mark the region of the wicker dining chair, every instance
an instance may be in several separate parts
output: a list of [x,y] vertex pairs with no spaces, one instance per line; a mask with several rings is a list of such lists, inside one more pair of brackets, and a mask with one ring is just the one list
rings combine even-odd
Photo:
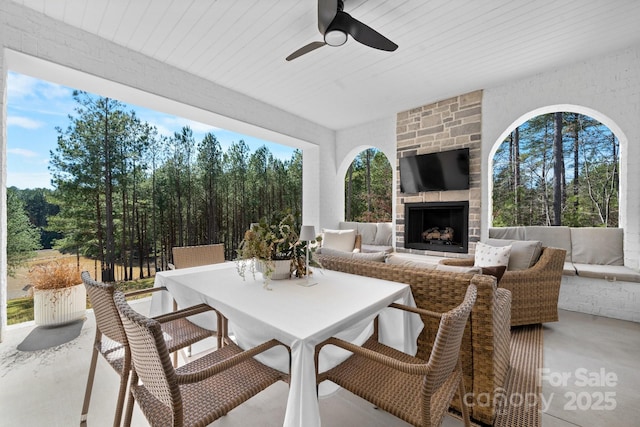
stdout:
[[474,285],[470,285],[461,304],[448,312],[441,314],[393,303],[391,307],[441,319],[432,350],[427,362],[379,343],[375,333],[362,347],[333,337],[320,344],[316,350],[316,370],[318,356],[323,346],[328,344],[341,347],[353,353],[346,361],[331,369],[317,375],[318,384],[327,379],[335,383],[399,418],[415,426],[426,427],[440,426],[457,389],[461,401],[462,415],[465,426],[470,427],[469,412],[464,398],[465,392],[462,369],[459,354],[464,329],[477,296],[477,290]]
[[212,264],[223,263],[225,260],[223,244],[212,244],[208,245],[172,247],[173,264],[172,265],[174,269],[178,269],[198,266]]
[[276,382],[286,379],[286,375],[257,361],[253,357],[269,349],[282,344],[274,339],[245,351],[232,342],[217,350],[176,369],[172,366],[160,323],[156,320],[148,318],[131,309],[121,291],[115,291],[114,300],[121,317],[128,340],[132,358],[132,373],[124,427],[130,426],[134,400],[138,404],[151,426],[197,426],[204,427]]
[[[88,272],[84,271],[81,276],[94,311],[96,322],[96,331],[81,417],[80,426],[86,426],[97,361],[98,354],[102,355],[109,364],[120,376],[120,384],[114,420],[114,427],[119,427],[121,422],[127,385],[130,374],[131,359],[125,332],[119,315],[113,299],[114,285],[100,282],[93,280]],[[213,310],[210,306],[203,304],[170,313],[174,317],[166,318],[167,314],[156,318],[162,321],[162,330],[167,341],[166,345],[170,353],[202,340],[216,335],[215,331],[208,330],[195,325],[184,317]],[[166,291],[163,286],[126,293],[127,297],[153,292]],[[217,313],[218,317],[218,331],[222,323],[221,314]],[[218,346],[223,338],[218,334]]]

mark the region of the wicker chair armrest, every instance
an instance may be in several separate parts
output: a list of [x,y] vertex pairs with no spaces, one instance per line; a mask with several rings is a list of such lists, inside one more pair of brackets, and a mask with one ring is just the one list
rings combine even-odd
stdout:
[[167,291],[167,288],[163,286],[164,287],[155,287],[137,290],[131,291],[129,291],[125,293],[125,297],[128,298],[134,296],[135,296],[161,291]]
[[397,303],[393,303],[388,306],[390,307],[422,315],[428,316],[434,318],[441,318],[443,314],[415,307],[412,307]]
[[198,382],[217,374],[247,360],[267,350],[276,346],[281,345],[287,349],[290,356],[290,348],[282,343],[274,339],[272,339],[248,350],[242,352],[202,370],[186,374],[176,373],[177,380],[178,384],[186,384]]
[[426,375],[430,369],[426,362],[417,364],[403,362],[388,356],[381,354],[377,352],[334,337],[331,337],[316,347],[316,354],[318,354],[325,345],[333,345],[339,347],[356,354],[399,371],[412,375]]
[[511,277],[518,278],[527,278],[531,276],[535,276],[545,271],[551,270],[555,270],[562,274],[566,250],[557,248],[544,247],[541,255],[537,262],[532,266],[524,270],[508,270],[504,273],[508,273]]
[[440,261],[439,264],[451,266],[455,266],[470,267],[474,265],[474,259],[472,258],[448,258]]
[[206,304],[200,304],[175,311],[170,313],[163,314],[155,317],[153,319],[161,323],[163,323],[203,313],[209,311],[215,311],[218,317],[221,316],[219,312],[212,307]]

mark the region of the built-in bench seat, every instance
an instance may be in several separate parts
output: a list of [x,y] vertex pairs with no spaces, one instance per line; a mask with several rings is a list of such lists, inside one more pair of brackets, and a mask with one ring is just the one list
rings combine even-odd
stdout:
[[373,253],[382,252],[389,253],[393,251],[393,245],[392,241],[393,233],[393,225],[389,222],[371,223],[373,222],[339,222],[339,230],[356,230],[357,234],[361,236],[361,240],[359,250],[364,253]]
[[559,308],[627,320],[640,321],[640,273],[624,265],[623,236],[623,228],[610,228],[551,226],[524,226],[520,227],[503,227],[489,228],[489,239],[498,239],[534,241],[541,241],[543,246],[566,249],[565,260],[558,304]]

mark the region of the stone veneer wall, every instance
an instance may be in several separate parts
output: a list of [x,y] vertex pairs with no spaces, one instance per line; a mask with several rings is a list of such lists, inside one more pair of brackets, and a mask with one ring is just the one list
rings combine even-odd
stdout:
[[[480,90],[398,113],[397,118],[397,153],[396,168],[397,172],[396,251],[452,257],[465,257],[469,255],[443,252],[427,251],[404,248],[404,203],[436,202],[443,201],[469,201],[469,254],[475,252],[475,242],[479,241],[481,221],[481,143],[482,91]],[[399,158],[409,156],[469,147],[470,151],[470,188],[466,190],[424,192],[414,194],[405,194],[400,191]]]

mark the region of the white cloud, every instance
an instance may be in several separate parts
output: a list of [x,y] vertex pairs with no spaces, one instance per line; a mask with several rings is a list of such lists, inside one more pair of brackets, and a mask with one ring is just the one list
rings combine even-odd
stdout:
[[21,99],[30,96],[35,92],[35,88],[38,84],[38,80],[29,76],[24,75],[13,72],[8,72],[7,89],[8,99]]
[[194,133],[202,133],[213,132],[221,128],[182,118],[166,116],[163,120],[167,127],[175,128],[176,132],[180,132],[183,127],[186,126],[190,127]]
[[8,99],[13,100],[37,97],[52,100],[63,98],[69,98],[71,90],[64,86],[46,81],[37,79],[29,76],[9,71],[7,84],[8,92]]
[[168,137],[173,137],[176,132],[180,133],[184,126],[188,126],[193,132],[196,137],[209,132],[213,133],[218,130],[220,130],[220,128],[180,117],[171,116],[166,114],[146,109],[138,109],[137,112],[139,118],[153,126],[155,126],[159,134]]
[[8,154],[13,154],[24,157],[32,158],[34,157],[38,157],[39,155],[38,153],[31,150],[29,150],[21,148],[8,148],[7,151]]
[[7,116],[7,126],[16,126],[21,127],[27,129],[37,129],[43,127],[45,123],[26,117],[18,116]]
[[13,173],[9,171],[7,173],[7,187],[15,186],[20,189],[35,188],[47,188],[52,189],[51,181],[51,177],[48,172],[34,173]]

